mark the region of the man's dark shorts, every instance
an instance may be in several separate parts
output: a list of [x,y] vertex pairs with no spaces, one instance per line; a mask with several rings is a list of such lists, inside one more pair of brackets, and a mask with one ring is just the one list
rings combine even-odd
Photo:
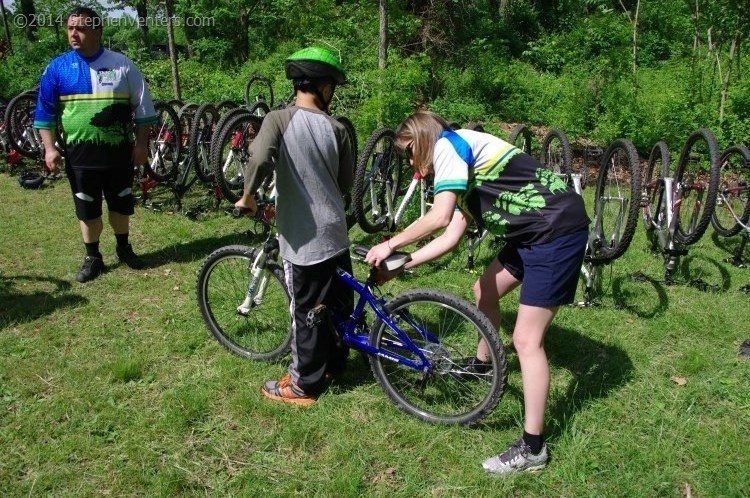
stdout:
[[102,215],[102,196],[106,200],[109,211],[131,216],[134,212],[134,197],[132,192],[134,177],[134,167],[119,167],[105,169],[88,169],[68,168],[67,172],[74,199],[76,214],[79,220],[84,221],[94,220]]
[[513,277],[522,282],[519,302],[524,305],[549,308],[572,303],[574,299],[579,276],[584,257],[588,234],[586,230],[571,234],[560,236],[548,242],[529,246],[514,246],[508,243],[501,251],[497,258]]

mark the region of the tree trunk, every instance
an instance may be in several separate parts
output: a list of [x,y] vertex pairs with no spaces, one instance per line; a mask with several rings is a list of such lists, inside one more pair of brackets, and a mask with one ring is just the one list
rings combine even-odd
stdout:
[[13,53],[12,46],[11,38],[9,28],[7,21],[5,9],[3,0],[0,0],[0,12],[2,16],[2,22],[3,22],[6,39],[8,50],[11,54]]
[[168,47],[170,59],[172,76],[174,98],[181,101],[181,91],[179,77],[177,55],[174,39],[174,30],[172,22],[173,10],[173,0],[166,0],[165,4],[167,20]]
[[236,53],[238,60],[237,62],[241,63],[247,61],[249,54],[249,37],[248,33],[249,25],[249,15],[246,9],[243,9],[239,16],[239,30],[237,41]]
[[694,36],[693,49],[691,59],[691,63],[690,76],[691,80],[690,89],[690,107],[693,108],[696,102],[696,85],[697,71],[696,66],[699,59],[698,52],[700,46],[698,22],[699,12],[699,0],[696,0],[695,7],[695,12],[693,13],[694,31]]
[[21,8],[21,12],[27,21],[25,24],[24,31],[26,38],[30,41],[35,41],[36,23],[31,22],[36,19],[36,13],[34,4],[34,0],[21,0],[20,3]]
[[636,104],[638,83],[637,82],[637,76],[638,36],[638,20],[639,14],[640,0],[637,0],[635,14],[633,18],[633,54],[632,58],[633,86],[633,104]]
[[732,64],[737,52],[740,42],[740,35],[739,31],[736,31],[730,46],[729,57],[726,74],[722,82],[721,96],[721,100],[719,114],[719,123],[723,125],[726,103],[730,83],[730,78],[732,70]]
[[[382,79],[382,74],[387,62],[387,49],[388,45],[387,30],[387,0],[379,0],[379,35],[378,58],[378,97],[381,102],[383,98]],[[379,127],[383,125],[383,117],[382,115],[383,105],[379,105],[378,122]]]
[[147,21],[148,13],[146,0],[139,0],[136,4],[137,21],[142,32],[143,40],[143,45],[146,49],[149,47],[148,38],[149,29]]
[[378,61],[378,68],[381,70],[385,68],[387,60],[387,46],[388,42],[387,35],[387,0],[379,0],[379,38]]

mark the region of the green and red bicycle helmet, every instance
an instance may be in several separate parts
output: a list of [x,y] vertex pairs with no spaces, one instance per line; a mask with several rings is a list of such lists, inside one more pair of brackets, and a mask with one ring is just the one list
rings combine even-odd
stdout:
[[312,46],[302,49],[292,54],[285,62],[285,69],[286,77],[294,81],[296,85],[323,79],[329,79],[338,85],[346,83],[346,75],[342,64],[339,57],[330,50],[326,48]]

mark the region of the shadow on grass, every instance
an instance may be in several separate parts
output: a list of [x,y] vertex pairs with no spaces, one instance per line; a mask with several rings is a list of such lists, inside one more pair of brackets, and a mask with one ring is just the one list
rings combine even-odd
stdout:
[[699,255],[693,255],[691,254],[684,257],[680,266],[680,276],[691,286],[695,287],[704,292],[725,292],[730,288],[731,282],[731,278],[729,273],[725,266],[714,259]]
[[86,298],[71,292],[71,283],[65,280],[53,278],[22,275],[0,275],[0,302],[2,306],[0,313],[0,330],[9,326],[32,321],[55,311],[60,308],[75,307],[87,302]]
[[266,238],[247,231],[230,234],[220,237],[214,237],[191,241],[183,244],[174,244],[149,253],[145,253],[140,255],[143,260],[145,265],[144,269],[153,269],[171,263],[188,262],[203,259],[214,251],[224,246],[236,244],[254,246],[261,244]]
[[[608,397],[609,392],[626,384],[630,378],[633,370],[632,362],[625,351],[616,346],[602,343],[572,329],[558,326],[553,322],[545,337],[545,349],[554,378],[554,369],[564,369],[569,371],[573,378],[568,385],[550,391],[546,416],[545,433],[548,437],[558,437],[567,430],[576,412],[591,400]],[[520,382],[520,366],[517,354],[505,341],[509,378],[517,375]],[[523,391],[508,382],[501,403],[514,402],[509,396],[516,399],[523,413]],[[515,415],[507,415],[500,419],[494,419],[486,425],[493,428],[505,428],[517,426]],[[515,313],[501,313],[501,329],[512,331],[517,317]]]
[[626,384],[631,377],[633,365],[625,351],[616,346],[606,344],[590,338],[574,330],[555,326],[554,322],[546,336],[545,349],[552,367],[563,368],[569,371],[573,378],[561,395],[550,396],[548,410],[547,433],[551,436],[559,436],[565,432],[572,421],[574,414],[590,401],[594,399],[607,397],[610,392]]
[[[653,318],[664,313],[668,309],[669,301],[663,283],[641,272],[628,276],[619,276],[612,280],[612,295],[615,307],[626,310],[641,318]],[[653,288],[653,295],[649,285]]]

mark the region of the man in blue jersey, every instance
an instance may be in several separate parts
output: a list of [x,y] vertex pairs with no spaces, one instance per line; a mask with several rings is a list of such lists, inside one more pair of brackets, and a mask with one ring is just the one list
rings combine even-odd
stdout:
[[[51,172],[56,173],[63,164],[63,158],[55,145],[56,128],[60,123],[65,151],[65,169],[70,182],[86,252],[83,264],[75,279],[83,283],[96,278],[104,269],[103,257],[99,250],[99,239],[103,229],[102,214],[102,196],[107,202],[109,223],[112,227],[117,241],[116,253],[119,260],[131,268],[142,268],[143,264],[128,241],[130,216],[134,213],[133,183],[134,166],[147,162],[147,148],[150,125],[156,123],[156,116],[149,91],[141,73],[126,56],[102,48],[102,19],[91,8],[77,7],[70,13],[67,23],[68,41],[73,50],[56,57],[47,67],[41,78],[34,124],[40,131],[45,147],[45,161]],[[135,145],[131,141],[133,120],[135,124]]]

